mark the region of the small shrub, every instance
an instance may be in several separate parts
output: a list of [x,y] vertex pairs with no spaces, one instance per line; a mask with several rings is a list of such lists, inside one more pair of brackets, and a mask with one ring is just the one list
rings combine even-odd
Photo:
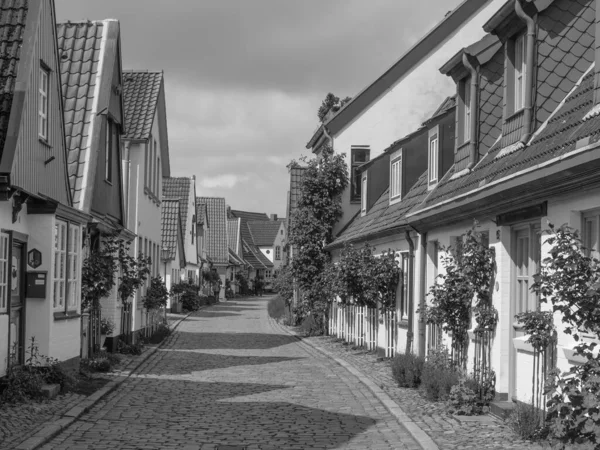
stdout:
[[101,334],[104,335],[112,335],[113,331],[114,331],[114,325],[113,321],[109,318],[105,318],[103,317],[100,322],[100,326]]
[[96,357],[96,358],[84,361],[83,364],[87,369],[93,372],[100,372],[105,373],[111,371],[112,365],[109,359],[105,357]]
[[166,323],[161,323],[154,332],[148,339],[148,342],[152,344],[159,344],[167,337],[173,332]]
[[41,389],[44,382],[43,374],[35,368],[27,364],[22,366],[14,366],[9,370],[5,387],[0,398],[4,402],[13,404],[26,402],[30,400],[36,400],[42,398],[42,393]]
[[541,435],[542,412],[539,410],[532,404],[523,403],[517,402],[513,410],[507,420],[508,424],[513,431],[523,439],[528,440],[536,440],[536,437]]
[[269,301],[267,309],[270,317],[274,319],[280,319],[286,316],[286,302],[282,297],[278,295]]
[[421,389],[426,398],[433,401],[444,401],[449,398],[452,386],[458,385],[459,379],[459,373],[452,365],[450,355],[446,346],[439,349],[431,349],[425,363],[424,362],[421,378]]
[[143,354],[143,343],[139,341],[133,344],[128,344],[120,340],[117,346],[117,351],[122,354],[139,355]]
[[477,393],[476,381],[474,387],[472,382],[467,382],[467,380],[461,380],[458,384],[451,387],[448,401],[449,407],[449,411],[451,414],[471,416],[472,415],[478,415],[482,413],[482,404],[478,402],[476,391]]
[[421,378],[424,362],[425,364],[425,359],[412,353],[407,354],[398,354],[392,359],[391,363],[392,373],[393,377],[400,387],[404,387],[413,388],[418,387],[421,383]]

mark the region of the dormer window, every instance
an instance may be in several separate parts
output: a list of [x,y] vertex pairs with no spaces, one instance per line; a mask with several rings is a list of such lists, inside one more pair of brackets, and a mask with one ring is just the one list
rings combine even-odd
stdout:
[[428,176],[429,184],[436,184],[438,180],[439,168],[439,126],[438,126],[429,131],[429,141],[428,139],[429,146],[428,169]]
[[401,192],[402,179],[401,175],[402,161],[402,157],[401,153],[397,158],[392,160],[391,164],[390,177],[390,200],[397,200],[401,199]]
[[362,188],[361,174],[358,168],[363,164],[369,161],[370,157],[370,150],[368,146],[353,146],[351,149],[351,201],[356,202],[361,201],[361,186]]
[[367,210],[367,178],[366,174],[362,176],[362,180],[361,185],[362,185],[361,200],[361,211],[364,215],[365,214]]
[[509,109],[509,113],[516,113],[525,107],[526,79],[526,38],[524,34],[521,34],[509,42],[508,51],[512,75],[508,77],[509,82],[507,87],[509,91],[507,97],[512,104]]

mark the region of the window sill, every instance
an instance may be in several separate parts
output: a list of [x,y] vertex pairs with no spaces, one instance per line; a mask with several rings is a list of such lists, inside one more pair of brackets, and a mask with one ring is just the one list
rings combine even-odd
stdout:
[[49,149],[51,149],[53,148],[51,144],[48,141],[48,140],[40,136],[38,136],[38,139],[41,144]]
[[350,202],[350,204],[356,204],[360,205],[361,201],[360,199],[351,199]]
[[81,316],[77,311],[67,311],[65,312],[54,312],[54,320],[57,321],[73,319],[82,317]]
[[529,335],[520,337],[513,339],[513,344],[514,348],[518,351],[532,353],[534,353],[534,349],[532,345],[531,344],[526,342],[529,338]]

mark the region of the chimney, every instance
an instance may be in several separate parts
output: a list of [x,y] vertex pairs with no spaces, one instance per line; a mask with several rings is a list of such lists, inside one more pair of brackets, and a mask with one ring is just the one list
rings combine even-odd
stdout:
[[278,217],[277,214],[272,214],[271,213],[270,218],[272,221],[277,221]]
[[232,218],[231,212],[231,208],[228,204],[226,208],[227,212],[227,217],[228,219]]

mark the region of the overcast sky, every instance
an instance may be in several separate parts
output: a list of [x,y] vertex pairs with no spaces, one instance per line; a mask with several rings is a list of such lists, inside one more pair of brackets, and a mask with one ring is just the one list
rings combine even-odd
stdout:
[[459,4],[457,0],[219,0],[56,0],[57,21],[115,18],[121,21],[123,69],[165,70],[171,176],[197,176],[197,196],[224,196],[231,208],[285,215],[289,176],[285,165],[290,161],[308,153],[304,146],[318,125],[317,110],[326,94],[332,92],[340,97],[353,96],[369,84],[391,65],[417,40],[449,11]]

